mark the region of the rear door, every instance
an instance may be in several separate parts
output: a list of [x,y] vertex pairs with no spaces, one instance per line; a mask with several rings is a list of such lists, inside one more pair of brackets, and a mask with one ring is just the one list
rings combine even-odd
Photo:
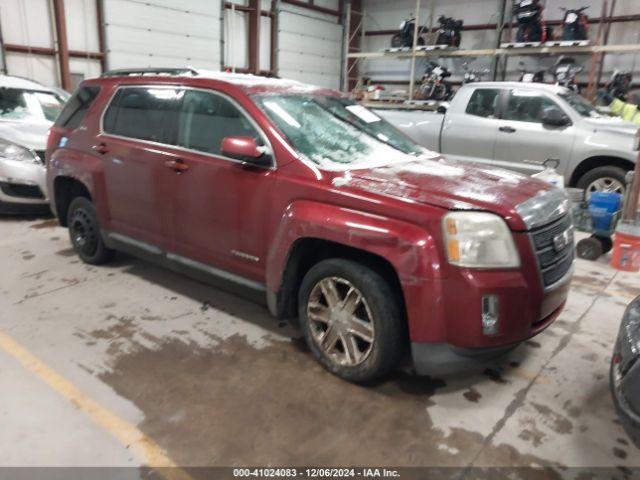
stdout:
[[167,219],[172,171],[164,165],[167,158],[164,144],[170,131],[168,120],[177,103],[179,92],[175,87],[155,86],[123,86],[117,91],[105,113],[102,122],[102,132],[97,138],[94,147],[95,155],[102,158],[104,167],[106,196],[112,229],[121,236],[120,240],[129,242],[143,248],[157,247],[164,249],[168,248],[170,229]]
[[572,152],[575,134],[575,127],[571,125],[561,127],[544,125],[542,121],[542,115],[545,109],[557,109],[566,114],[553,97],[544,92],[524,87],[508,90],[498,131],[495,159],[497,164],[528,174],[536,173],[542,170],[544,162],[550,158],[559,161],[558,171],[565,172]]
[[477,88],[471,92],[468,100],[461,98],[456,100],[466,106],[463,110],[447,112],[442,130],[441,146],[443,154],[452,159],[485,163],[493,163],[499,120],[499,103],[502,90],[497,88]]

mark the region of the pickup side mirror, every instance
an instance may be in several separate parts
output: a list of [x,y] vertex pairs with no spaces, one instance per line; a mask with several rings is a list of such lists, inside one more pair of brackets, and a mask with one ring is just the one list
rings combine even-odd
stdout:
[[564,113],[556,107],[548,107],[543,110],[541,121],[545,125],[550,126],[561,127],[566,126],[571,124],[570,118]]
[[443,105],[439,105],[436,110],[438,114],[445,114],[447,111],[447,107]]
[[267,167],[271,165],[271,157],[266,147],[258,145],[257,141],[251,137],[238,136],[238,137],[224,137],[221,144],[221,154],[228,157],[250,164]]

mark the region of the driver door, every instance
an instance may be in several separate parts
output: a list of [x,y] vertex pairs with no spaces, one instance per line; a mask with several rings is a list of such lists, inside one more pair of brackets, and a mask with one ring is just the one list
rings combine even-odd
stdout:
[[173,239],[171,251],[181,258],[193,261],[259,282],[264,282],[267,241],[266,232],[276,174],[274,167],[255,166],[226,157],[220,152],[223,138],[240,136],[255,138],[260,144],[267,141],[264,134],[238,104],[228,96],[212,90],[186,89],[177,112],[175,147],[170,153],[174,160],[182,165],[181,170],[174,174],[173,207],[171,212]]
[[542,171],[544,162],[549,159],[559,160],[558,172],[564,174],[571,156],[576,128],[571,124],[564,126],[552,126],[543,124],[542,117],[545,109],[558,109],[564,114],[564,110],[558,105],[552,97],[535,89],[517,88],[508,91],[503,110],[502,119],[499,123],[495,154],[495,164],[530,175]]

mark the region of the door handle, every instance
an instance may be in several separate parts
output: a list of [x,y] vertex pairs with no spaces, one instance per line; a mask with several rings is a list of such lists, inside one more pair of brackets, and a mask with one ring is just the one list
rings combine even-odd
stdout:
[[178,159],[176,160],[169,160],[165,161],[165,166],[173,170],[178,173],[186,172],[190,167],[182,160]]
[[96,152],[102,155],[106,154],[109,150],[106,144],[101,142],[102,143],[97,144],[92,146],[92,149]]
[[499,131],[507,133],[515,133],[516,131],[516,129],[512,127],[508,126],[501,126],[503,127],[499,127]]

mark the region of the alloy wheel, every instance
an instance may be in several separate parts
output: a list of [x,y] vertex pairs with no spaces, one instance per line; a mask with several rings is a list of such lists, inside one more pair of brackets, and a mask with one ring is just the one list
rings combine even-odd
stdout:
[[601,177],[591,183],[587,188],[587,195],[588,195],[594,192],[610,192],[624,194],[625,192],[625,186],[618,180],[612,177]]
[[319,281],[313,288],[310,294],[307,306],[307,315],[313,340],[327,357],[341,365],[350,367],[358,365],[365,361],[370,354],[374,344],[374,328],[373,317],[367,301],[360,291],[350,282],[344,278],[328,277]]

